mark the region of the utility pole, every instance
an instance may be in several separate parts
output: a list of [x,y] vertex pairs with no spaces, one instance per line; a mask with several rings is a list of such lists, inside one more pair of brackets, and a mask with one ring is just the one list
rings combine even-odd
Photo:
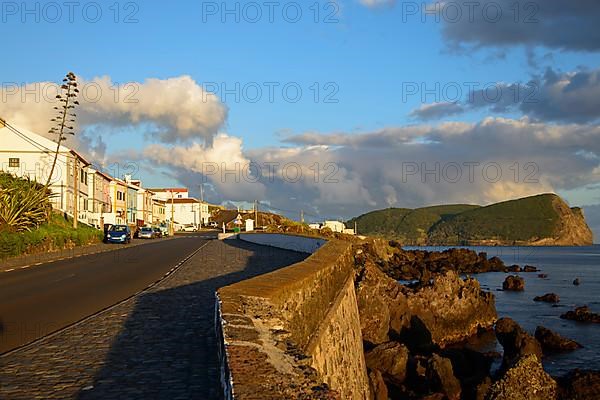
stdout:
[[73,211],[74,216],[73,221],[73,228],[76,229],[78,228],[78,196],[79,184],[78,186],[79,180],[78,174],[79,166],[79,161],[77,156],[75,156],[74,165],[74,193],[73,197],[74,205]]
[[255,224],[257,228],[258,226],[258,200],[255,200],[254,204],[255,218]]
[[170,191],[171,197],[171,212],[170,231],[170,235],[173,236],[174,234],[174,198],[173,191]]
[[300,212],[300,219],[301,223],[304,223],[304,212],[302,209]]
[[203,225],[203,220],[202,209],[204,205],[203,188],[203,183],[202,183],[198,186],[200,186],[200,192],[201,202],[199,206],[199,217],[200,227],[204,226]]

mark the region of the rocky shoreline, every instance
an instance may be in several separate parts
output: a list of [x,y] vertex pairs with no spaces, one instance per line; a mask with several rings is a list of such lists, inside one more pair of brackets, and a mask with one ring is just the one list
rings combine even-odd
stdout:
[[[509,318],[498,319],[494,295],[481,289],[478,280],[468,277],[462,280],[460,275],[495,271],[502,272],[537,272],[535,267],[506,266],[499,258],[465,249],[452,249],[440,252],[418,250],[406,251],[395,241],[373,240],[355,246],[356,290],[372,399],[579,399],[600,398],[600,372],[575,370],[563,377],[552,377],[544,371],[541,360],[546,354],[574,350],[583,346],[540,325],[536,330],[534,337]],[[503,354],[477,352],[460,343],[486,331],[493,332],[504,349]],[[599,317],[585,306],[566,313],[560,317],[593,323],[600,321]],[[524,290],[523,284],[517,277],[508,276],[504,290]],[[548,294],[539,297],[537,301],[558,302],[558,296]],[[496,359],[501,360],[501,368],[493,370],[492,365]],[[405,285],[397,281],[412,281]]]

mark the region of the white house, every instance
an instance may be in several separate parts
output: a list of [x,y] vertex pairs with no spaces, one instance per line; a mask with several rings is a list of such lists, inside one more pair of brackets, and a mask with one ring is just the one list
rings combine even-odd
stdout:
[[337,232],[342,233],[346,228],[344,223],[339,221],[329,220],[328,220],[324,222],[324,227],[330,228],[333,232]]
[[189,198],[189,190],[186,188],[152,188],[148,189],[148,190],[154,193],[153,197],[164,201],[174,199]]
[[[28,130],[7,123],[0,118],[0,169],[18,176],[27,177],[40,183],[45,184],[51,169],[57,146],[55,142]],[[75,210],[74,203],[78,201],[78,220],[88,223],[88,167],[90,163],[75,151],[61,145],[58,150],[57,162],[53,172],[50,188],[54,195],[51,201],[54,208],[73,215]]]
[[208,224],[208,222],[210,215],[208,209],[208,204],[201,202],[194,198],[189,197],[185,198],[179,198],[169,199],[165,201],[165,215],[167,220],[173,219],[173,221],[181,225],[193,225],[197,227]]

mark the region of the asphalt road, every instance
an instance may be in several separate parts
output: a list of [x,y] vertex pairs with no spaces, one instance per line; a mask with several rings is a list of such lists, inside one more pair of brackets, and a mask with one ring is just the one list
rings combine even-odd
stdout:
[[171,240],[156,240],[140,246],[122,247],[117,250],[48,263],[33,267],[0,274],[0,354],[30,342],[71,324],[110,306],[144,289],[161,278],[182,260],[206,243],[207,239],[214,237],[214,233],[200,233],[184,236]]

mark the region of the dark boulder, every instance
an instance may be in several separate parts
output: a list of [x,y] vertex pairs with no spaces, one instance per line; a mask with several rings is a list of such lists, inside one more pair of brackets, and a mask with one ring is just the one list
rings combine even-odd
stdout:
[[397,342],[386,342],[365,353],[365,359],[367,367],[371,370],[378,370],[382,373],[384,380],[389,381],[395,384],[400,384],[406,379],[407,363],[409,355],[408,349],[404,345]]
[[449,400],[459,400],[461,397],[461,386],[459,381],[454,375],[452,364],[450,360],[437,354],[433,354],[429,362],[427,369],[427,376],[434,391],[438,391],[444,393]]
[[535,333],[535,338],[539,341],[542,346],[543,350],[550,352],[571,351],[582,347],[580,344],[570,339],[564,337],[553,331],[542,326],[537,326]]
[[561,315],[560,318],[570,320],[581,322],[592,323],[600,323],[600,314],[595,313],[590,310],[588,306],[583,306],[575,308],[573,311],[569,311]]
[[530,265],[525,265],[523,268],[523,272],[536,272],[539,270],[535,267]]
[[535,296],[534,301],[540,302],[557,303],[561,300],[560,299],[558,295],[554,293],[548,293],[542,296]]
[[515,275],[511,275],[506,277],[503,283],[503,290],[510,291],[523,291],[525,287],[525,282],[523,278]]
[[514,264],[512,265],[511,265],[506,268],[507,272],[522,272],[520,265]]
[[519,359],[527,355],[535,355],[541,362],[542,356],[542,349],[540,344],[537,340],[522,329],[520,325],[510,318],[502,318],[497,321],[495,328],[496,336],[504,350],[503,361],[502,366],[505,370],[515,363]]
[[600,400],[600,371],[594,371],[575,369],[563,377],[557,379],[559,386],[559,391],[558,396],[559,400]]
[[471,398],[475,397],[480,385],[490,378],[490,371],[493,360],[502,356],[498,353],[483,353],[464,347],[453,347],[442,350],[440,354],[451,361],[454,374],[461,383],[464,398]]

